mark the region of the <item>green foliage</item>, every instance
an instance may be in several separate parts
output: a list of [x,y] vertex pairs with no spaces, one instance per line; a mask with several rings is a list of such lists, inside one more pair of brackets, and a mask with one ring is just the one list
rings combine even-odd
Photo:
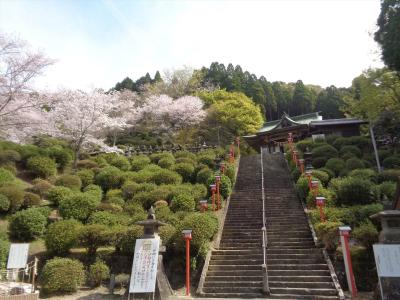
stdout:
[[42,235],[44,231],[47,224],[47,219],[39,210],[31,208],[17,212],[10,218],[9,229],[11,237],[16,239],[20,241],[29,241],[34,239]]
[[48,178],[48,177],[56,174],[56,164],[54,160],[48,157],[44,156],[36,156],[29,158],[27,162],[27,169],[35,175],[36,175],[43,178]]
[[60,146],[52,146],[46,150],[47,154],[50,158],[54,159],[58,166],[58,168],[63,169],[67,166],[69,162],[71,162],[73,156],[71,151]]
[[163,158],[158,161],[158,165],[163,168],[167,169],[171,169],[175,163],[175,158],[171,157],[167,157]]
[[346,161],[346,169],[350,170],[361,169],[365,167],[363,161],[355,157],[351,158]]
[[297,194],[300,199],[304,201],[306,198],[309,192],[308,179],[305,175],[301,175],[297,181],[296,184],[296,188]]
[[69,219],[73,218],[82,222],[86,222],[90,215],[96,208],[100,201],[93,196],[93,195],[85,193],[75,193],[63,199],[60,203],[59,208],[60,213],[63,218]]
[[116,244],[116,248],[123,254],[129,255],[133,255],[134,253],[135,246],[136,240],[142,237],[143,233],[143,226],[134,225],[129,227],[129,229],[125,230],[122,235],[118,238]]
[[177,159],[183,158],[190,159],[190,161],[195,162],[196,160],[196,155],[188,151],[178,151],[174,153],[174,157]]
[[33,183],[33,187],[30,189],[34,192],[38,194],[43,198],[51,187],[52,187],[52,184],[49,182],[45,180],[38,178],[31,183]]
[[205,167],[201,169],[197,172],[196,178],[196,182],[203,184],[207,184],[208,180],[214,173],[207,167]]
[[[224,199],[227,199],[231,193],[232,191],[232,184],[229,178],[225,175],[221,175],[220,192]],[[214,183],[215,183],[215,177],[213,176],[209,178],[207,187],[208,186]]]
[[83,190],[86,195],[91,195],[97,199],[98,201],[102,201],[101,200],[103,196],[103,192],[100,186],[93,184],[89,184],[91,185],[86,186]]
[[370,204],[373,200],[371,192],[372,185],[370,181],[363,179],[355,177],[355,178],[351,177],[347,177],[342,179],[338,181],[337,194],[336,192],[337,197],[336,201],[338,205],[346,205],[365,204]]
[[19,188],[19,187],[13,185],[10,185],[6,186],[0,187],[0,194],[4,195],[9,200],[10,206],[10,211],[13,212],[17,211],[21,207],[24,202],[24,195],[25,195],[24,191]]
[[[326,201],[326,206],[332,206],[333,204],[333,193],[329,190],[322,187],[319,187],[318,192],[318,196],[325,197]],[[306,199],[307,207],[311,208],[316,206],[315,199],[315,198],[312,192],[310,191],[308,194]]]
[[123,171],[127,171],[131,169],[131,165],[129,161],[125,156],[117,154],[115,154],[108,156],[111,157],[107,160],[109,163],[109,164]]
[[323,157],[317,157],[312,159],[312,166],[315,168],[320,168],[324,167],[328,159],[329,158]]
[[91,286],[94,287],[100,286],[103,281],[109,278],[110,274],[110,270],[109,268],[103,261],[97,260],[96,262],[91,265],[90,264],[88,275],[88,280]]
[[319,158],[325,158],[328,160],[329,158],[333,158],[338,156],[338,151],[333,147],[330,145],[326,144],[317,147],[312,150],[312,156],[313,160],[318,157]]
[[175,160],[173,154],[169,152],[163,152],[159,153],[154,153],[149,156],[151,157],[149,157],[152,163],[158,164],[160,160],[165,159],[169,159],[173,161]]
[[362,153],[360,149],[356,146],[352,145],[345,145],[341,147],[340,151],[340,155],[342,156],[347,153],[350,153],[359,158],[363,157],[362,156]]
[[63,175],[58,177],[55,182],[55,185],[58,186],[63,186],[75,191],[80,191],[82,184],[80,177],[76,175],[72,175],[66,174],[68,175]]
[[[205,258],[208,248],[208,243],[218,231],[218,219],[214,214],[210,213],[190,213],[185,216],[180,225],[178,232],[184,229],[192,229],[192,238],[191,245],[193,249],[192,255],[196,255],[198,253]],[[177,246],[181,247],[182,240],[181,236],[178,236]]]
[[49,201],[53,202],[54,204],[58,206],[64,199],[72,195],[73,193],[74,192],[70,189],[66,187],[62,186],[56,186],[51,188],[50,188],[47,193],[47,197]]
[[41,202],[41,198],[36,194],[29,192],[25,192],[24,197],[23,207],[27,208],[30,207],[39,205]]
[[108,190],[106,194],[106,198],[107,200],[111,198],[117,197],[122,198],[123,194],[121,189],[110,189],[112,190]]
[[328,173],[325,172],[321,170],[313,170],[312,175],[314,177],[317,179],[325,186],[328,184],[330,178]]
[[44,293],[51,294],[66,294],[76,292],[80,285],[84,283],[85,279],[85,275],[84,268],[83,264],[77,260],[73,259],[65,258],[54,258],[47,261],[42,271],[41,275],[42,289]]
[[398,6],[399,5],[398,1],[388,0],[382,0],[381,3],[381,10],[377,22],[378,27],[376,32],[374,33],[374,37],[375,41],[379,44],[382,51],[382,58],[385,64],[391,69],[395,71],[400,71],[400,57],[398,51],[400,44],[400,37],[398,31],[399,26],[400,22],[400,12]]
[[67,253],[72,248],[77,245],[78,240],[78,236],[80,232],[81,227],[81,223],[73,219],[68,220],[64,220],[58,221],[49,225],[45,234],[44,239],[47,251],[55,255],[62,255]]
[[137,183],[129,181],[126,181],[122,187],[122,189],[121,187],[123,197],[125,200],[129,200],[132,199],[135,194],[139,191],[139,186],[141,186]]
[[139,203],[133,202],[129,202],[124,205],[124,212],[128,214],[130,216],[136,216],[134,215],[144,216],[143,219],[146,218],[146,214],[144,210],[142,205]]
[[105,211],[97,211],[90,215],[89,219],[88,220],[88,224],[97,224],[104,225],[110,227],[120,224],[124,222],[124,220],[123,216],[113,213]]
[[4,269],[6,268],[6,264],[8,257],[10,245],[10,243],[7,239],[6,237],[2,237],[1,239],[0,237],[0,267]]
[[94,256],[98,248],[104,246],[110,246],[112,243],[114,238],[114,233],[110,230],[109,230],[107,226],[99,224],[87,224],[89,225],[82,226],[78,236],[79,244],[87,249],[88,256]]
[[179,211],[184,211],[189,212],[194,211],[196,204],[194,200],[193,196],[192,196],[188,194],[179,194],[181,195],[174,196],[172,200],[171,207],[172,211],[176,212]]
[[380,191],[382,195],[386,196],[390,201],[394,201],[396,193],[396,183],[388,181],[386,182],[382,182],[379,187],[380,187]]
[[161,206],[163,207],[157,207],[156,210],[156,218],[161,221],[171,224],[174,226],[179,225],[177,224],[181,222],[175,213],[171,212],[170,208],[166,206]]
[[352,261],[353,270],[356,283],[357,289],[361,291],[373,291],[376,287],[378,281],[375,262],[373,252],[369,249],[362,247],[354,246],[350,248],[350,253]]
[[339,175],[341,170],[345,168],[345,163],[343,159],[337,158],[331,158],[326,162],[325,167],[333,171],[337,177]]
[[3,150],[1,151],[0,152],[0,164],[3,165],[3,164],[19,162],[21,159],[21,154],[14,150]]
[[131,158],[131,170],[134,171],[139,171],[141,170],[150,163],[150,158],[145,155],[138,155]]
[[152,182],[158,185],[165,184],[178,184],[182,182],[182,179],[181,175],[176,172],[169,170],[165,169],[161,169],[151,174],[150,178],[150,182]]
[[296,148],[303,153],[307,151],[307,148],[311,151],[314,146],[315,145],[311,139],[303,139],[305,140],[298,141],[296,144]]
[[169,187],[165,186],[160,186],[148,191],[144,191],[136,193],[132,199],[133,202],[141,203],[144,207],[148,208],[152,205],[157,201],[162,200],[167,200],[170,196],[171,195],[171,191]]
[[385,158],[382,162],[382,166],[387,169],[391,169],[400,168],[400,157],[396,156],[392,156]]
[[95,169],[99,167],[98,165],[95,161],[87,159],[83,160],[79,160],[77,163],[77,168],[80,169]]
[[177,159],[176,157],[175,163],[185,163],[193,165],[193,166],[196,165],[196,161],[188,157],[178,157]]
[[322,171],[328,174],[329,176],[329,180],[333,178],[335,178],[336,174],[335,176],[334,170],[333,172],[332,170],[325,167],[326,168],[321,168],[317,170]]
[[95,182],[100,186],[106,191],[109,189],[118,188],[120,188],[124,180],[124,173],[116,167],[112,166],[110,166],[102,169],[101,170],[95,177]]
[[0,194],[0,211],[3,212],[7,212],[9,210],[10,206],[10,202],[8,198],[6,196],[2,194]]
[[208,166],[210,168],[215,168],[215,161],[216,155],[213,153],[211,153],[203,151],[199,153],[197,157],[197,161],[199,164],[203,164]]
[[167,246],[167,247],[172,245],[173,240],[177,232],[176,228],[173,226],[169,224],[166,225],[159,228],[159,234],[162,241],[163,245]]
[[343,225],[343,223],[339,222],[329,221],[318,223],[314,226],[318,239],[322,241],[328,251],[333,251],[337,248],[338,242],[338,227]]
[[360,244],[367,248],[372,248],[373,244],[378,242],[378,231],[374,225],[373,226],[372,222],[367,220],[367,221],[361,224],[353,230],[352,235]]
[[83,188],[89,185],[89,184],[93,184],[94,180],[94,173],[92,170],[88,169],[84,169],[77,171],[76,174],[80,179],[82,183],[82,186]]
[[184,163],[178,163],[174,165],[173,170],[174,171],[178,173],[178,174],[182,176],[184,182],[190,182],[192,178],[194,171],[194,167],[192,164]]
[[395,182],[397,183],[399,181],[400,177],[400,170],[398,169],[388,169],[390,170],[385,170],[381,172],[378,176],[378,182],[391,181]]
[[371,181],[372,182],[377,182],[378,176],[377,172],[371,169],[354,169],[356,170],[352,170],[348,175],[348,176],[353,177],[355,177]]
[[9,183],[13,182],[15,179],[13,173],[3,167],[1,167],[0,170],[0,186],[2,186]]

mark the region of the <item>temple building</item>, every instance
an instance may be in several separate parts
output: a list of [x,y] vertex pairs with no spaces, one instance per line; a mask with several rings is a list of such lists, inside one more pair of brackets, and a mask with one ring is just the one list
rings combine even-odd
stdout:
[[368,124],[368,122],[358,119],[349,118],[335,119],[329,119],[323,120],[322,116],[319,115],[319,112],[290,117],[288,114],[284,113],[280,119],[264,123],[263,127],[255,134],[246,136],[243,137],[249,145],[256,149],[262,146],[268,148],[270,152],[283,152],[283,145],[287,142],[288,134],[291,133],[295,142],[309,137],[316,138],[323,138],[327,135],[333,134],[345,137],[360,135],[360,125],[364,124]]

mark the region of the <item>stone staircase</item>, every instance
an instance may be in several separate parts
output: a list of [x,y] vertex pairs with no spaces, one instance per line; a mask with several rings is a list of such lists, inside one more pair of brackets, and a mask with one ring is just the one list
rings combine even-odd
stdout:
[[281,299],[339,299],[337,291],[333,283],[331,275],[321,250],[315,247],[306,216],[296,195],[282,155],[271,155],[264,152],[263,156],[265,193],[266,199],[266,222],[268,240],[267,263],[269,283],[271,293],[268,297],[262,293],[263,281],[262,265],[263,261],[262,234],[261,229],[263,225],[262,214],[262,183],[260,155],[254,155],[241,158],[237,180],[230,202],[225,221],[219,248],[212,251],[204,283],[199,290],[199,296],[211,298],[258,298]]

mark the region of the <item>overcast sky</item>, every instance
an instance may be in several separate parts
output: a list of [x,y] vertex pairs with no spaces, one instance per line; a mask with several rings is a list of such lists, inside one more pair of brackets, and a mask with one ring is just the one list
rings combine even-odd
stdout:
[[290,82],[302,79],[304,83],[325,86],[334,85],[341,87],[350,86],[353,78],[369,67],[382,67],[379,50],[371,35],[376,29],[376,22],[380,9],[380,0],[319,0],[309,1],[295,0],[233,1],[213,0],[172,1],[52,0],[0,0],[0,31],[16,34],[27,41],[35,48],[42,49],[49,56],[58,60],[37,83],[37,87],[53,89],[59,87],[81,88],[85,89],[95,87],[108,89],[127,76],[134,80],[148,72],[153,76],[156,70],[177,69],[185,65],[197,68],[208,66],[214,61],[237,64],[258,76],[264,75],[269,81],[281,81]]

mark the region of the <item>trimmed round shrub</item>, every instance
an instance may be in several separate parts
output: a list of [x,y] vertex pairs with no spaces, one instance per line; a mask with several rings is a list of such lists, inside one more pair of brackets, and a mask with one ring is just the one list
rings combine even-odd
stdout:
[[[322,187],[319,187],[318,192],[318,196],[326,197],[324,198],[326,199],[325,204],[327,206],[332,206],[333,204],[333,193],[329,190]],[[312,192],[310,191],[307,196],[306,201],[307,207],[309,208],[316,207],[315,198]]]
[[347,160],[352,158],[356,158],[358,157],[353,154],[354,153],[346,152],[348,153],[343,153],[345,154],[341,155],[341,157],[344,161],[348,161]]
[[301,175],[297,181],[296,184],[296,188],[297,194],[300,199],[304,201],[306,198],[308,194],[309,190],[308,182],[308,178],[305,175]]
[[355,177],[363,179],[372,181],[373,182],[377,182],[378,178],[378,176],[377,172],[371,169],[356,169],[349,172],[348,176]]
[[102,203],[105,204],[111,204],[116,205],[121,207],[121,211],[122,209],[122,207],[125,203],[124,199],[119,197],[110,197],[112,198],[104,199],[106,200]]
[[77,245],[79,232],[82,225],[81,223],[73,219],[68,220],[64,220],[58,221],[49,225],[45,234],[44,239],[47,251],[55,255],[62,255],[68,253],[69,250]]
[[128,200],[132,199],[135,194],[139,191],[139,184],[134,182],[128,181],[126,182],[125,182],[121,189],[122,191],[123,198],[126,200]]
[[80,169],[94,169],[99,167],[97,163],[95,161],[87,159],[83,160],[79,160],[77,164],[77,168]]
[[85,279],[85,275],[84,268],[83,264],[79,261],[74,259],[64,258],[54,258],[47,261],[45,265],[42,270],[41,276],[42,288],[43,292],[49,294],[67,294],[72,293],[77,291],[80,286],[84,283]]
[[176,159],[181,158],[187,158],[193,160],[191,161],[196,161],[196,155],[190,152],[186,151],[178,151],[174,153],[174,156]]
[[103,192],[100,186],[93,184],[91,184],[89,185],[83,189],[84,193],[88,195],[92,195],[94,197],[100,202],[103,197]]
[[312,151],[312,158],[322,157],[327,159],[331,158],[339,156],[338,155],[338,151],[332,146],[327,144],[316,147]]
[[331,158],[326,162],[325,167],[331,170],[335,173],[336,176],[339,175],[341,170],[345,168],[345,162],[343,159],[337,158]]
[[215,154],[208,153],[200,154],[202,153],[198,154],[197,161],[199,164],[203,164],[206,165],[211,168],[215,168],[215,158],[216,158]]
[[7,212],[9,210],[10,206],[10,202],[8,198],[6,196],[2,194],[0,194],[0,211],[3,212]]
[[344,145],[346,146],[342,146],[340,150],[340,154],[341,156],[347,153],[350,153],[359,158],[363,157],[362,156],[362,153],[360,149],[356,146],[350,145]]
[[63,218],[69,219],[73,218],[82,222],[86,222],[92,212],[94,212],[96,208],[100,201],[92,195],[84,193],[77,193],[63,199],[60,203],[59,208],[60,213]]
[[94,180],[94,173],[92,170],[88,169],[83,169],[76,172],[76,175],[80,178],[82,185],[82,187],[85,187],[89,185],[89,184],[93,184]]
[[329,175],[329,179],[335,178],[336,175],[335,175],[334,171],[331,170],[325,167],[326,168],[321,168],[317,170],[322,171],[328,174]]
[[378,151],[378,155],[380,159],[380,160],[384,160],[386,158],[391,156],[392,155],[392,151],[387,149],[381,149],[379,150]]
[[174,226],[177,226],[179,222],[180,224],[180,220],[177,216],[177,214],[175,214],[171,211],[169,207],[165,206],[161,206],[163,207],[157,207],[155,211],[156,211],[156,216],[157,220],[159,220],[165,222]]
[[359,159],[354,157],[355,158],[351,158],[346,161],[346,169],[350,170],[361,169],[365,167],[363,161]]
[[329,252],[335,251],[338,245],[338,227],[343,225],[343,223],[341,222],[326,221],[326,222],[317,223],[314,227],[317,235],[318,239],[322,241],[326,248]]
[[132,226],[131,226],[125,231],[123,233],[117,240],[116,243],[116,247],[119,252],[123,254],[129,255],[133,255],[134,253],[135,246],[136,240],[142,237],[143,233],[143,226],[134,225]]
[[235,166],[234,164],[228,164],[230,163],[226,164],[225,165],[225,175],[228,176],[232,183],[232,185],[235,181],[235,175],[236,171]]
[[145,219],[146,217],[146,213],[141,204],[133,202],[129,202],[131,203],[125,203],[125,204],[123,208],[125,213],[126,213],[130,216],[141,215],[139,216],[144,216]]
[[49,148],[48,148],[46,152],[50,158],[54,159],[60,169],[64,169],[67,165],[71,161],[73,156],[70,150],[65,149],[60,146],[54,146]]
[[123,172],[117,168],[113,166],[103,168],[95,177],[95,180],[97,184],[101,186],[105,191],[109,189],[118,188],[120,188],[124,180],[123,176],[125,176]]
[[369,249],[371,249],[373,244],[378,242],[378,231],[371,221],[367,220],[354,229],[352,233],[353,238],[355,238],[360,244]]
[[184,163],[178,163],[174,165],[173,170],[182,176],[184,182],[188,182],[191,181],[193,174],[194,170],[194,166],[192,164]]
[[29,192],[25,192],[23,206],[27,208],[28,207],[36,206],[40,204],[41,202],[41,198],[37,194]]
[[385,170],[378,174],[378,182],[391,181],[395,182],[397,183],[399,181],[400,177],[400,169],[388,169],[390,170]]
[[162,152],[160,153],[154,153],[149,156],[151,162],[157,164],[160,160],[165,159],[165,158],[174,160],[174,156],[169,152]]
[[392,156],[385,158],[382,162],[382,166],[387,169],[391,169],[391,168],[395,169],[396,168],[400,168],[400,157],[396,156]]
[[310,139],[306,139],[304,140],[298,141],[296,144],[296,148],[303,153],[307,151],[307,148],[311,151],[314,145],[313,141]]
[[116,215],[116,214],[105,211],[99,211],[92,214],[91,214],[88,220],[89,225],[90,224],[98,224],[107,226],[111,227],[119,224],[122,222],[121,217],[120,215]]
[[19,162],[21,159],[21,154],[14,150],[3,150],[1,151],[0,152],[0,164],[6,164],[12,162],[12,163]]
[[[221,175],[221,179],[220,192],[224,199],[227,199],[231,193],[232,191],[232,184],[230,180],[227,176],[223,175]],[[215,183],[215,177],[213,176],[209,178],[207,187],[208,186]],[[211,193],[210,190],[209,193]]]
[[154,204],[157,201],[161,200],[165,200],[169,198],[172,190],[165,186],[161,186],[149,191],[144,191],[136,193],[132,199],[133,202],[137,202],[142,204],[144,207],[148,208]]
[[42,235],[44,231],[47,224],[47,219],[39,210],[35,209],[27,209],[15,213],[10,219],[9,227],[10,235],[19,241],[29,241],[34,239]]
[[348,177],[342,179],[338,182],[337,197],[336,201],[338,205],[348,205],[365,204],[370,204],[373,200],[371,192],[372,184],[369,180],[367,180],[355,177]]
[[78,241],[79,245],[85,247],[87,250],[87,256],[95,256],[96,252],[99,247],[107,246],[111,246],[115,238],[116,230],[108,228],[109,227],[104,225],[98,224],[89,224],[82,227],[79,234]]
[[3,167],[1,167],[0,170],[0,186],[2,186],[9,183],[14,181],[15,179],[15,177],[12,172],[11,172]]
[[200,170],[199,170],[196,176],[196,182],[204,184],[207,184],[209,178],[213,175],[213,171],[212,171],[207,167],[204,168]]
[[325,186],[329,183],[329,174],[321,170],[313,170],[312,175],[314,177],[317,179]]
[[171,207],[172,211],[176,212],[179,211],[184,211],[189,212],[194,211],[196,204],[194,199],[193,196],[186,194],[182,194],[180,195],[174,196],[172,200]]
[[393,201],[395,199],[396,191],[396,183],[388,181],[386,182],[382,182],[379,186],[381,195],[386,196],[389,200]]
[[109,278],[110,274],[110,271],[107,265],[102,261],[99,260],[89,266],[88,279],[89,282],[92,287],[96,287],[100,286],[103,281]]
[[125,156],[115,154],[117,155],[113,155],[109,160],[109,164],[123,171],[127,171],[131,169],[131,165],[129,161]]
[[165,184],[178,184],[182,182],[182,178],[181,175],[173,171],[165,169],[161,169],[151,174],[150,181],[153,182],[158,185]]
[[175,163],[175,158],[171,157],[167,157],[163,158],[158,161],[158,165],[163,168],[167,169],[171,169]]
[[[198,252],[200,256],[205,257],[206,253],[207,254],[209,242],[218,231],[218,219],[214,214],[210,213],[190,213],[185,216],[180,225],[178,231],[179,232],[184,229],[192,229],[192,238],[191,245],[194,249],[193,253]],[[176,245],[180,250],[183,242],[181,236],[177,236],[178,240]]]
[[179,163],[185,163],[190,164],[194,166],[196,165],[196,160],[191,159],[187,157],[179,157],[181,158],[176,158],[176,161],[174,162]]
[[30,189],[34,192],[40,195],[42,199],[45,195],[46,195],[49,189],[53,187],[53,185],[49,182],[45,180],[38,178],[32,181],[33,185],[34,186]]
[[106,194],[106,199],[108,199],[116,197],[122,198],[123,194],[121,189],[110,189],[112,190],[108,190]]
[[329,158],[323,157],[317,157],[312,159],[312,166],[315,168],[320,168],[324,167],[328,159]]
[[162,241],[162,244],[168,247],[169,245],[170,247],[172,243],[176,233],[176,228],[173,226],[169,224],[166,225],[159,228],[159,234]]
[[144,155],[137,155],[139,156],[134,156],[130,159],[131,165],[131,170],[134,171],[139,171],[143,169],[146,166],[151,163],[151,162],[150,158]]
[[167,201],[163,200],[159,200],[154,203],[154,207],[157,208],[165,206],[168,206],[169,205]]
[[43,178],[48,178],[48,177],[56,174],[56,168],[57,166],[54,160],[48,157],[44,156],[35,156],[30,158],[29,158],[27,162],[27,169],[35,175],[36,175]]
[[[123,211],[123,209],[121,205],[116,204],[112,202],[102,202],[104,203],[100,203],[97,208],[100,211],[106,211],[114,213],[119,213]],[[113,199],[109,200],[112,201],[113,201]]]
[[80,191],[82,184],[80,177],[76,175],[62,175],[56,179],[55,184],[57,186],[63,186],[75,191]]
[[25,195],[24,191],[19,188],[19,187],[11,185],[8,186],[0,187],[0,194],[4,195],[8,199],[10,204],[9,207],[10,211],[13,212],[18,211],[16,210],[20,209],[24,202],[24,195]]

